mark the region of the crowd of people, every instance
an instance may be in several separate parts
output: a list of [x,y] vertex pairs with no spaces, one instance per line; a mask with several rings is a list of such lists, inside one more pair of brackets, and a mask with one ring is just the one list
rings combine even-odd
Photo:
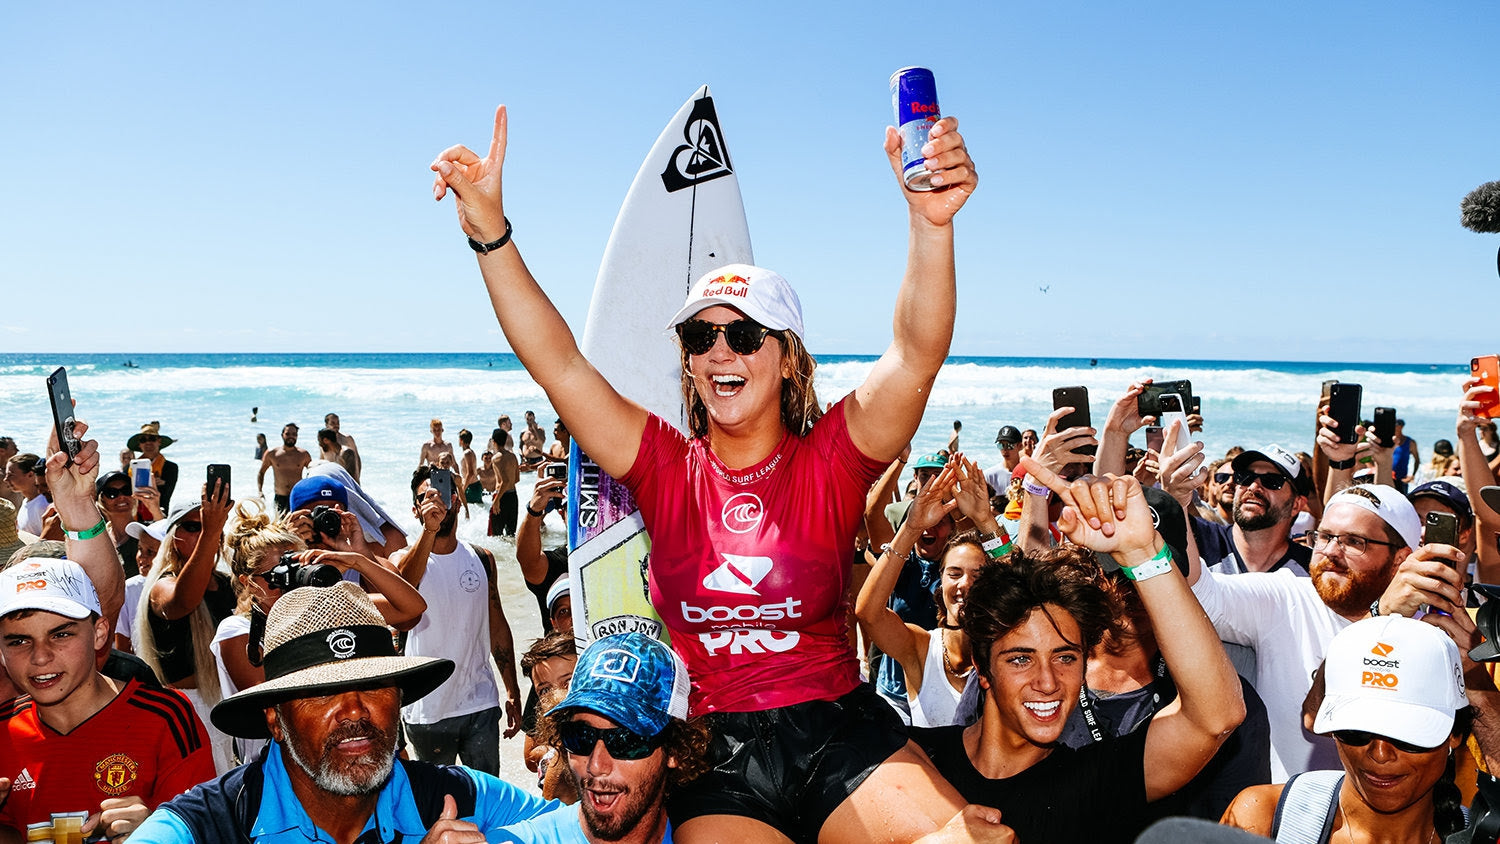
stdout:
[[[618,393],[586,359],[513,245],[499,186],[509,124],[502,108],[487,156],[451,147],[434,164],[436,198],[452,193],[506,338],[559,414],[551,445],[531,412],[513,447],[509,417],[501,416],[480,456],[467,428],[450,444],[437,418],[410,479],[412,533],[363,488],[360,449],[330,413],[318,435],[321,460],[298,447],[295,423],[264,450],[255,492],[238,495],[210,469],[201,487],[165,457],[161,422],[144,424],[108,472],[81,419],[73,457],[51,441],[24,455],[8,437],[0,538],[0,700],[0,840],[669,842],[746,841],[1134,841],[1161,819],[1195,817],[1290,841],[1434,841],[1465,829],[1464,807],[1500,746],[1499,698],[1477,623],[1482,583],[1500,579],[1500,452],[1482,408],[1492,389],[1472,380],[1455,394],[1456,428],[1428,466],[1399,426],[1388,442],[1362,423],[1350,434],[1320,401],[1307,444],[1249,443],[1213,460],[1194,436],[1202,418],[1169,419],[1159,441],[1132,442],[1155,418],[1141,407],[1150,379],[1118,395],[1101,428],[1064,424],[1075,408],[1061,407],[1036,428],[1000,427],[995,464],[983,468],[957,422],[945,449],[913,458],[909,448],[949,345],[957,295],[951,222],[979,181],[953,118],[935,123],[923,152],[936,190],[900,189],[910,213],[909,252],[888,350],[856,390],[826,405],[817,397],[797,294],[780,274],[747,264],[722,267],[697,280],[671,324],[681,351],[687,432]],[[671,642],[636,633],[576,637],[566,548],[544,548],[542,521],[562,503],[566,481],[547,468],[566,461],[572,436],[592,461],[631,490],[654,543],[642,579]],[[516,573],[535,598],[543,635],[519,654],[498,582]],[[488,498],[489,535],[515,535],[499,552],[458,539],[457,521]],[[502,740],[524,731],[525,782],[500,779]],[[517,484],[524,471],[538,473],[522,515]],[[891,132],[885,146],[899,182],[900,142]]]

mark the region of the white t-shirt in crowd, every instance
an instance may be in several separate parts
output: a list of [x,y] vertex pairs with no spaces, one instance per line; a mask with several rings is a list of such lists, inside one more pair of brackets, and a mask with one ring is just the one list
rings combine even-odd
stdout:
[[1286,568],[1270,573],[1251,572],[1224,577],[1206,569],[1192,589],[1222,640],[1254,648],[1258,659],[1253,684],[1265,703],[1271,728],[1272,781],[1277,784],[1302,771],[1341,768],[1333,739],[1303,730],[1302,705],[1317,670],[1333,637],[1353,622],[1335,613],[1322,601],[1309,577],[1298,577]]

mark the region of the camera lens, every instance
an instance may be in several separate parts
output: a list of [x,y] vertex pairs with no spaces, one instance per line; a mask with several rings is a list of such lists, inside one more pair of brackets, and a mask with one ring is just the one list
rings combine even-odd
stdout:
[[303,586],[326,587],[336,585],[341,579],[341,573],[335,566],[324,564],[314,564],[299,567],[293,574],[292,579],[296,586]]
[[311,515],[314,531],[330,539],[338,538],[341,532],[341,517],[340,512],[326,505],[320,505],[313,508]]

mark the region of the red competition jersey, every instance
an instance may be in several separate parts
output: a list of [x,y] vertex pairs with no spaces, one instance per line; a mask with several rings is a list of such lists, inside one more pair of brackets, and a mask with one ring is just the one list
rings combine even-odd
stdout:
[[149,689],[132,679],[109,704],[65,736],[41,722],[35,703],[26,695],[0,706],[0,775],[12,779],[11,793],[0,812],[0,824],[24,831],[28,824],[49,821],[53,813],[77,812],[98,813],[102,800],[138,795],[150,810],[196,784],[216,778],[207,732],[188,700],[174,689]]
[[699,438],[691,440],[659,417],[650,417],[635,463],[622,481],[632,490],[652,540],[649,574],[650,598],[671,633],[672,645],[688,665],[692,682],[691,712],[763,710],[813,700],[834,699],[854,689],[860,681],[857,659],[848,642],[846,590],[851,570],[853,539],[863,512],[866,493],[885,465],[863,455],[850,439],[841,401],[802,438],[787,433],[773,454],[756,466],[730,471]]

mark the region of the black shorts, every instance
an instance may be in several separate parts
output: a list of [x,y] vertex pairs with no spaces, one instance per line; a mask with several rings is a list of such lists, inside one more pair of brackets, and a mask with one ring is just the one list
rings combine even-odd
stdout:
[[692,818],[709,815],[731,815],[751,818],[768,824],[796,842],[815,842],[825,821],[879,765],[908,742],[907,730],[893,709],[867,684],[863,684],[837,700],[807,702],[759,712],[712,713],[707,720],[713,734],[708,755],[713,768],[668,795],[667,808],[672,823],[676,828]]

